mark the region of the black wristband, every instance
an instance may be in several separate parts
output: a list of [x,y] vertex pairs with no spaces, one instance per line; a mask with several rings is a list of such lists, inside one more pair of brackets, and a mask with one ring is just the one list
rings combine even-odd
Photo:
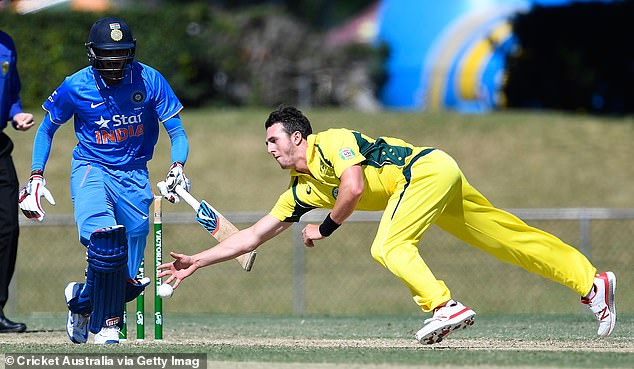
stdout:
[[340,225],[341,224],[338,224],[332,220],[329,213],[322,223],[319,227],[319,231],[322,236],[327,237],[331,235]]
[[39,169],[37,170],[33,170],[31,173],[31,175],[38,175],[43,176],[43,170]]

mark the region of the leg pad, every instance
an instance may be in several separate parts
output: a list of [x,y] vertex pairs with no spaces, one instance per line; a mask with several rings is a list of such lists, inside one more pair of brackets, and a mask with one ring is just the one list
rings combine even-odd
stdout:
[[81,294],[89,297],[92,307],[92,311],[89,328],[91,332],[98,333],[102,327],[108,327],[118,325],[121,329],[123,322],[123,314],[125,306],[128,250],[125,227],[119,225],[117,226],[100,229],[91,234],[87,255],[88,265],[85,287]]

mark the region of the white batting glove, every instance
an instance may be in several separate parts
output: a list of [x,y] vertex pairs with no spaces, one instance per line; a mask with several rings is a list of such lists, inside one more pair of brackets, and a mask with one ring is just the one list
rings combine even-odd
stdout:
[[180,199],[178,195],[174,192],[170,192],[167,188],[166,182],[162,181],[157,183],[157,186],[159,190],[161,195],[170,202],[176,204],[180,203]]
[[28,182],[21,188],[18,199],[20,208],[25,216],[30,219],[41,221],[45,218],[45,212],[42,207],[40,199],[43,195],[50,204],[55,205],[55,201],[52,195],[45,186],[46,182],[41,174],[35,174],[30,177]]
[[165,181],[167,193],[166,194],[162,188],[161,191],[162,195],[169,201],[173,203],[178,203],[180,200],[178,196],[175,191],[176,186],[180,186],[189,192],[190,188],[190,180],[185,176],[183,167],[183,163],[179,162],[174,162],[171,166]]

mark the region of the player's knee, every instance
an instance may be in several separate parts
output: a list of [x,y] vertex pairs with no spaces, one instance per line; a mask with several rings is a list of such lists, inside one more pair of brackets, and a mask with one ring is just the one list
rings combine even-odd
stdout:
[[370,252],[373,259],[383,265],[385,265],[384,254],[382,251],[382,246],[378,245],[376,243],[371,246]]
[[149,224],[147,223],[142,223],[133,228],[127,228],[126,233],[127,231],[128,238],[135,237],[142,238],[140,237],[146,238],[149,233],[150,229],[149,228]]
[[125,227],[119,225],[111,227],[103,228],[92,233],[90,237],[90,244],[88,248],[88,260],[89,266],[98,270],[106,272],[120,267],[127,264],[128,245]]

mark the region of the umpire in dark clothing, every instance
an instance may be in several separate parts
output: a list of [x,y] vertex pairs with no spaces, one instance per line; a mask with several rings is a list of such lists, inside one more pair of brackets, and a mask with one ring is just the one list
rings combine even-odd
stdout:
[[10,122],[17,131],[26,131],[34,125],[33,114],[23,112],[19,95],[21,86],[17,69],[17,55],[15,45],[11,37],[0,29],[0,169],[0,333],[10,333],[25,332],[26,324],[13,322],[4,316],[4,307],[8,299],[9,286],[15,267],[17,252],[19,231],[18,218],[18,193],[19,183],[11,155],[13,144],[9,137],[3,132]]

